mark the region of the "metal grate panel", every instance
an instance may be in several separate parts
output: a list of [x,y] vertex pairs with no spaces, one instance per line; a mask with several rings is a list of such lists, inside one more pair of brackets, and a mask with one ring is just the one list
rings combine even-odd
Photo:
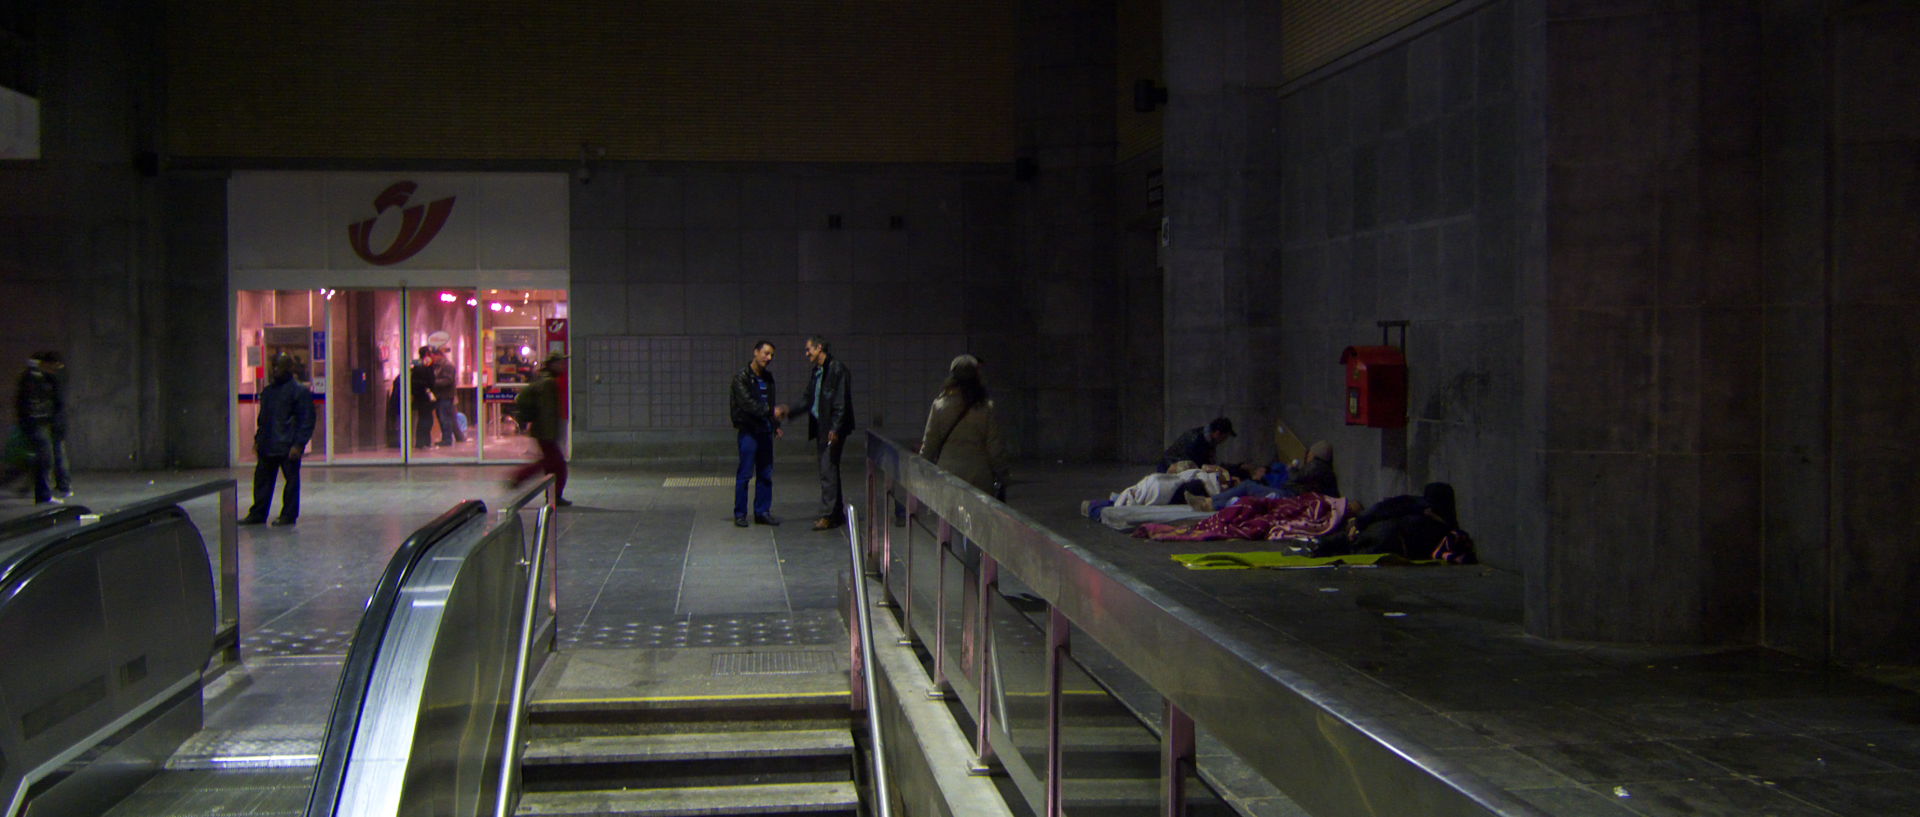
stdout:
[[664,479],[661,488],[718,487],[728,487],[734,484],[734,477],[672,477]]
[[712,676],[717,677],[747,675],[778,675],[824,673],[837,671],[833,652],[817,651],[785,651],[724,653],[713,655]]

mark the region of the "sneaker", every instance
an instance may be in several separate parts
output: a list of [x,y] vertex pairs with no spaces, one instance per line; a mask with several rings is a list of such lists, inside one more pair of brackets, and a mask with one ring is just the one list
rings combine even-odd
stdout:
[[839,526],[839,522],[831,517],[820,517],[812,526],[812,530],[819,531],[827,531]]
[[554,505],[557,507],[569,507],[574,504],[572,501],[562,498],[554,500]]
[[1091,500],[1083,500],[1079,505],[1079,511],[1081,516],[1091,518],[1092,502]]
[[61,489],[55,492],[55,497],[64,499],[74,497],[74,492],[70,489]]
[[296,520],[282,517],[277,517],[271,521],[270,525],[275,527],[286,526],[292,526],[296,524]]
[[266,519],[262,517],[243,517],[236,521],[238,525],[258,525],[265,524]]
[[50,497],[44,500],[40,500],[37,504],[41,504],[62,505],[66,504],[64,499],[57,497]]
[[781,520],[777,517],[771,514],[756,514],[753,521],[757,524],[772,526],[777,526],[781,524]]
[[1215,510],[1211,497],[1196,494],[1187,496],[1187,503],[1194,511],[1211,512]]
[[749,526],[748,518],[743,515],[734,516],[734,524],[736,527],[745,528]]

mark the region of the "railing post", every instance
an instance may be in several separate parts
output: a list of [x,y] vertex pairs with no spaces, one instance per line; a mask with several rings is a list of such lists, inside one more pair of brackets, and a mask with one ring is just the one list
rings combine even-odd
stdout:
[[866,485],[865,506],[867,521],[867,529],[864,533],[864,539],[860,541],[863,573],[870,575],[874,574],[873,560],[874,546],[874,523],[880,508],[878,496],[878,469],[870,449],[866,465]]
[[882,494],[883,503],[872,520],[870,527],[877,529],[879,544],[880,579],[882,594],[874,603],[876,607],[883,609],[897,608],[891,578],[893,570],[892,547],[893,540],[891,520],[898,484],[890,473],[886,482],[886,489]]
[[234,634],[232,643],[223,649],[221,658],[224,663],[240,664],[239,600],[238,529],[237,501],[239,492],[236,483],[228,481],[218,492],[219,543],[218,548],[220,567],[217,614],[218,632],[225,632],[230,628]]
[[909,495],[905,504],[905,526],[903,549],[904,591],[901,605],[903,621],[902,626],[902,634],[897,643],[902,646],[913,646],[918,643],[913,630],[914,592],[913,543],[918,504],[917,496]]
[[936,597],[934,625],[935,634],[933,654],[933,686],[928,693],[929,699],[944,700],[949,697],[949,688],[945,666],[947,597],[944,578],[947,566],[949,549],[952,538],[952,526],[943,517],[938,524],[936,539]]
[[975,743],[975,755],[969,770],[973,774],[991,773],[994,756],[990,741],[992,690],[991,666],[992,636],[991,599],[997,595],[997,561],[982,549],[980,555],[980,574],[975,619],[972,623],[975,635],[974,642],[975,677],[978,691]]
[[1062,787],[1065,774],[1062,761],[1062,705],[1064,664],[1069,653],[1070,623],[1057,606],[1050,605],[1047,630],[1048,649],[1046,670],[1047,676],[1046,776],[1045,781],[1045,817],[1060,817],[1063,808]]
[[1165,712],[1161,757],[1161,805],[1160,814],[1164,817],[1184,817],[1187,813],[1186,780],[1194,765],[1195,752],[1194,723],[1190,717],[1170,701],[1163,700]]

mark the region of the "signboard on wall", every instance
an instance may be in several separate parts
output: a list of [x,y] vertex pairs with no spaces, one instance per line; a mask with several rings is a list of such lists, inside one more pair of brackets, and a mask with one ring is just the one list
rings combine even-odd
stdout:
[[380,173],[237,172],[228,183],[229,245],[233,269],[264,270],[392,271],[565,270],[568,266],[568,191],[565,173]]

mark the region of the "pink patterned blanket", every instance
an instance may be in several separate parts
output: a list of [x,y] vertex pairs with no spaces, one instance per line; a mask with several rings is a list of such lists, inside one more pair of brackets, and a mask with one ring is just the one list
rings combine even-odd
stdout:
[[1206,541],[1232,539],[1271,540],[1317,536],[1331,532],[1347,513],[1346,499],[1309,493],[1294,497],[1243,500],[1195,523],[1183,525],[1152,523],[1142,525],[1132,533],[1136,537],[1164,541]]

